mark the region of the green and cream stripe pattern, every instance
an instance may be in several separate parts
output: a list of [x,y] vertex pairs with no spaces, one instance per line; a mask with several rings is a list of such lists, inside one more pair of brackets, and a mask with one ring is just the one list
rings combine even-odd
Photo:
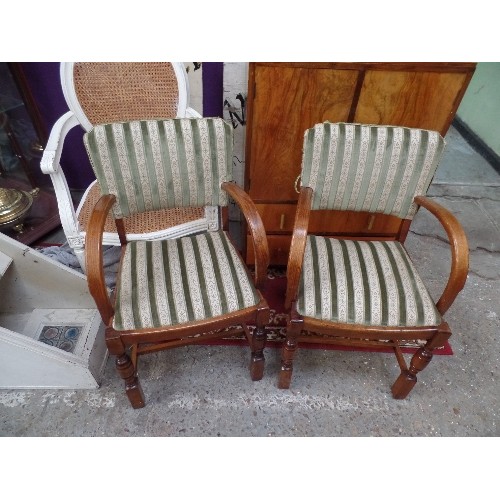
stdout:
[[129,242],[123,259],[121,276],[116,291],[115,313],[113,325],[115,330],[132,330],[163,327],[210,318],[254,306],[259,302],[259,296],[240,258],[225,233],[220,230],[171,240],[139,241]]
[[401,218],[412,219],[418,207],[413,202],[415,196],[425,194],[434,175],[444,147],[444,141],[438,132],[412,128],[324,122],[306,130],[304,137],[301,184],[314,190],[312,209],[352,210],[390,214]]
[[198,119],[181,118],[177,119],[137,121],[97,125],[84,136],[84,142],[103,194],[113,193],[118,199],[113,209],[115,217],[119,218],[137,213],[165,208],[227,205],[227,194],[220,189],[221,183],[232,179],[233,143],[233,128],[221,118],[208,118]]
[[415,326],[435,326],[441,324],[441,318],[431,297],[417,273],[403,246],[398,241],[361,241],[341,240],[311,235],[308,236],[300,281],[297,309],[301,315],[327,321],[354,324],[410,327]]

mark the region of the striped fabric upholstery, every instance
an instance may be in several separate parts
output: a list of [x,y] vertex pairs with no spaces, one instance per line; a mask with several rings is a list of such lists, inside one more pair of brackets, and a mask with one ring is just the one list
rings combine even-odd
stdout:
[[227,194],[219,188],[221,183],[232,179],[233,128],[220,118],[208,118],[198,119],[180,118],[178,119],[138,121],[97,125],[84,136],[84,142],[103,194],[113,193],[118,201],[113,208],[115,217],[119,218],[137,213],[165,208],[227,205]]
[[415,196],[425,194],[435,172],[444,147],[444,141],[438,132],[400,127],[336,123],[325,122],[307,130],[304,137],[301,184],[314,190],[312,209],[350,210],[390,214],[403,218],[410,219],[415,215],[417,207],[413,202]]
[[132,330],[162,327],[214,317],[256,305],[259,298],[242,262],[233,246],[224,232],[217,231],[168,240],[142,241],[133,241],[128,243],[122,265],[122,269],[116,292],[115,314],[113,326],[115,330]]
[[435,326],[440,324],[441,319],[432,299],[418,275],[403,246],[397,241],[359,241],[341,240],[316,236],[308,236],[300,281],[297,309],[301,315],[328,321],[364,325],[401,326]]

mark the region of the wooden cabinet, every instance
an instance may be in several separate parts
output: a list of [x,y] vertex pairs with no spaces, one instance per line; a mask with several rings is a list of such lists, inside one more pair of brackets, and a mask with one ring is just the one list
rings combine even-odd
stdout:
[[[298,195],[295,188],[295,183],[300,171],[304,130],[322,121],[398,125],[437,130],[444,136],[450,125],[475,69],[475,63],[250,63],[247,105],[247,114],[245,187],[262,215],[270,246],[272,264],[286,264]],[[399,221],[389,217],[352,213],[340,217],[336,214],[328,216],[319,212],[313,212],[309,230],[325,234],[348,234],[347,226],[355,225],[356,229],[371,235],[377,234],[391,238],[399,231]],[[253,250],[249,245],[246,249],[247,263],[253,261]]]

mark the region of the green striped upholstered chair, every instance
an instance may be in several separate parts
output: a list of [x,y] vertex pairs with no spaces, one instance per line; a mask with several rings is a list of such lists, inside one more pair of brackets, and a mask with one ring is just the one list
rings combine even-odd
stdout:
[[[116,366],[125,383],[126,392],[133,407],[140,408],[145,404],[137,373],[137,359],[139,355],[228,335],[228,330],[237,329],[246,333],[252,350],[250,370],[252,380],[259,380],[263,375],[264,362],[263,351],[265,340],[264,325],[269,321],[269,309],[259,290],[265,279],[269,258],[266,236],[260,217],[248,195],[232,181],[233,141],[233,128],[220,118],[180,118],[176,119],[137,121],[96,125],[83,138],[103,196],[95,205],[90,221],[86,245],[86,261],[89,287],[106,326],[106,340],[109,352],[116,356]],[[230,239],[219,223],[206,231],[177,238],[127,241],[122,218],[135,214],[182,207],[226,207],[230,195],[240,206],[253,236],[256,252],[255,279],[249,272]],[[105,221],[111,210],[122,245],[120,268],[113,299],[109,299],[103,276],[102,237]],[[254,335],[250,334],[247,323],[256,325]]]
[[[393,397],[400,399],[406,397],[416,382],[416,374],[424,368],[430,360],[434,349],[442,347],[451,334],[449,327],[442,317],[464,285],[468,270],[468,249],[466,237],[457,219],[450,212],[424,196],[435,173],[444,145],[444,140],[437,132],[413,128],[324,122],[309,129],[304,134],[300,192],[287,270],[286,307],[290,309],[286,341],[283,348],[279,387],[288,388],[291,382],[294,355],[300,338],[314,341],[316,335],[324,342],[375,348],[393,347],[402,372],[392,387]],[[420,206],[424,206],[442,223],[451,244],[451,270],[441,298],[435,303],[407,253],[404,243],[412,219]],[[310,213],[315,210],[330,210],[340,218],[346,211],[355,224],[350,229],[348,224],[342,234],[317,235],[308,233]],[[409,340],[421,346],[407,365],[400,346]],[[394,234],[377,237],[374,228],[383,226],[385,220],[396,226]],[[364,219],[371,222],[361,231],[357,222]]]

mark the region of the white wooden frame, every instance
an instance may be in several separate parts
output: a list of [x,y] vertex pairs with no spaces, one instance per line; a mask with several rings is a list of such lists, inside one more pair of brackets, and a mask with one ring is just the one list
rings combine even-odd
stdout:
[[[73,128],[79,124],[86,132],[93,127],[82,109],[77,97],[74,84],[74,62],[61,62],[60,67],[60,78],[64,96],[70,110],[59,118],[53,126],[41,160],[41,169],[43,173],[50,175],[57,200],[61,223],[65,235],[69,245],[74,252],[83,270],[85,270],[85,232],[80,229],[79,225],[78,216],[87,196],[95,181],[88,187],[75,211],[71,195],[60,161],[66,135]],[[210,207],[206,207],[204,218],[199,219],[157,232],[136,234],[127,234],[128,240],[177,238],[194,232],[219,229],[219,214]],[[172,63],[177,78],[179,99],[177,117],[202,117],[197,111],[189,107],[189,83],[186,71],[183,63]],[[116,246],[120,244],[117,233],[105,232],[103,239],[103,244]]]
[[[93,389],[99,387],[108,357],[104,336],[104,325],[88,289],[87,278],[83,275],[47,256],[5,235],[0,232],[0,389]],[[48,324],[79,325],[82,329],[73,352],[67,352],[55,346],[46,344],[38,339],[39,328]]]

